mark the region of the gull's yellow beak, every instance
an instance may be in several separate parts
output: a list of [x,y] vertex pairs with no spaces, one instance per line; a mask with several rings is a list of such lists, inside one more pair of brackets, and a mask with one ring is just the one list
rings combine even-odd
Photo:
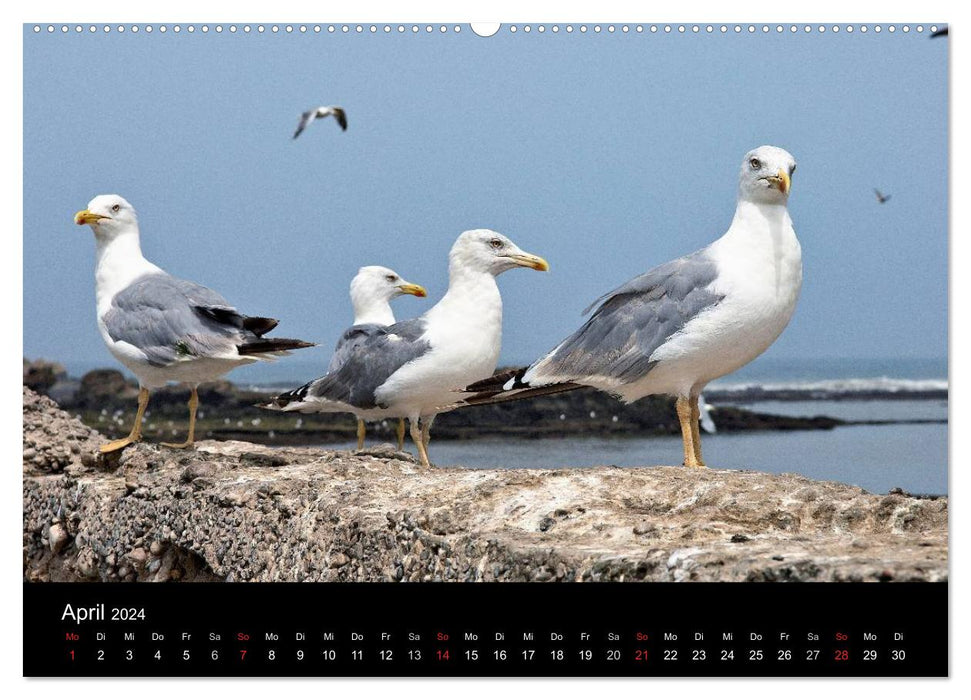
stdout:
[[519,253],[507,256],[518,265],[540,271],[549,271],[549,265],[547,261],[541,257],[526,253]]
[[789,174],[785,170],[780,169],[777,175],[768,178],[770,182],[780,190],[784,194],[788,194],[791,186],[791,179]]
[[398,289],[404,294],[413,295],[417,297],[426,297],[427,293],[426,289],[420,285],[409,283],[405,283],[398,286]]
[[102,215],[93,213],[86,209],[78,212],[74,215],[74,224],[79,225],[94,224],[101,220],[109,217]]

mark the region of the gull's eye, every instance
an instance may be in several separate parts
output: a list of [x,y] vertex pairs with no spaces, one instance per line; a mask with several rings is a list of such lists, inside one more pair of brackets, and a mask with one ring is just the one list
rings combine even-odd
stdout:
[[495,238],[490,240],[489,245],[494,249],[499,249],[503,247],[503,241],[497,238]]
[[794,163],[790,168],[789,173],[790,177],[793,175],[796,169],[796,165]]
[[753,170],[759,170],[762,166],[762,162],[757,158],[753,158],[748,162]]
[[398,278],[394,275],[387,275],[386,277],[386,281],[394,283]]
[[116,212],[120,211],[121,206],[119,205],[121,204],[116,204],[111,207],[111,211]]

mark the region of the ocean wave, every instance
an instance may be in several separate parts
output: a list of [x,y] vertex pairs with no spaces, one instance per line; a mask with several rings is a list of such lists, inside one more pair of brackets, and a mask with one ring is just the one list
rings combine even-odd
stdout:
[[898,395],[948,392],[949,383],[947,379],[906,379],[887,377],[855,378],[800,381],[782,381],[727,383],[712,383],[706,390],[711,393],[795,392],[810,394],[841,395],[864,394],[893,394]]

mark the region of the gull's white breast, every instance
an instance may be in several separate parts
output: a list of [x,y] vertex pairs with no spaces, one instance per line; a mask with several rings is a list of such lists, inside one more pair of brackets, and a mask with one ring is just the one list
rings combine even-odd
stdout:
[[441,406],[454,403],[461,397],[455,390],[491,375],[497,366],[501,346],[502,304],[497,285],[491,275],[482,277],[479,283],[452,291],[426,314],[427,325],[424,337],[430,344],[430,350],[394,373],[376,392],[377,400],[399,410],[417,411],[423,414],[435,414]]

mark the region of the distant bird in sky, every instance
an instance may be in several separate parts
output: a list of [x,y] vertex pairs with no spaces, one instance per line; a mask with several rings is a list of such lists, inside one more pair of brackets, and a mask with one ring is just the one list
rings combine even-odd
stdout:
[[341,107],[335,106],[323,106],[303,112],[293,137],[294,140],[304,131],[307,126],[317,119],[333,116],[344,132],[347,128],[347,120],[345,111]]
[[935,38],[943,36],[948,36],[948,27],[946,26],[933,32],[930,36],[930,38]]
[[879,203],[882,204],[886,203],[891,197],[889,194],[885,195],[878,189],[874,188],[874,192]]
[[[396,322],[390,303],[392,299],[407,294],[422,297],[428,296],[423,286],[408,282],[400,277],[394,270],[380,266],[365,266],[360,268],[350,284],[350,295],[354,312],[353,325],[345,331],[339,339],[326,372],[330,373],[339,369],[353,353],[355,349],[368,338],[378,333],[384,328]],[[366,431],[365,419],[357,418],[357,449],[363,449]],[[398,451],[402,450],[405,430],[404,418],[399,418],[396,434]]]
[[527,368],[505,372],[465,387],[465,391],[476,393],[462,402],[470,406],[573,390],[582,386],[595,387],[628,403],[652,394],[674,395],[682,434],[685,467],[704,467],[699,430],[701,390],[712,380],[737,370],[763,353],[785,329],[794,311],[802,283],[801,249],[786,206],[796,162],[785,149],[763,145],[746,154],[740,168],[737,207],[728,232],[705,248],[654,268],[601,297],[589,309],[600,304],[584,325]]
[[428,450],[431,426],[437,414],[457,407],[455,389],[488,377],[495,371],[500,352],[502,329],[502,302],[495,276],[519,266],[546,272],[550,268],[545,260],[522,250],[508,238],[491,230],[479,229],[462,232],[449,253],[449,288],[443,298],[422,316],[384,327],[353,348],[339,369],[273,399],[263,407],[275,410],[309,412],[350,412],[370,420],[404,416],[409,418],[411,435],[423,465],[430,465]]
[[95,276],[98,328],[111,354],[134,373],[139,382],[138,407],[133,427],[128,437],[101,445],[101,453],[114,452],[141,439],[141,424],[149,399],[149,391],[173,381],[190,385],[188,439],[183,443],[166,446],[184,448],[193,446],[199,383],[217,379],[239,366],[288,354],[289,350],[311,347],[312,343],[294,339],[263,337],[278,325],[277,319],[242,315],[218,293],[201,285],[174,277],[144,258],[141,252],[137,217],[132,205],[118,195],[100,195],[89,202],[87,208],[75,214],[74,221],[77,225],[89,225],[94,232],[97,249]]

